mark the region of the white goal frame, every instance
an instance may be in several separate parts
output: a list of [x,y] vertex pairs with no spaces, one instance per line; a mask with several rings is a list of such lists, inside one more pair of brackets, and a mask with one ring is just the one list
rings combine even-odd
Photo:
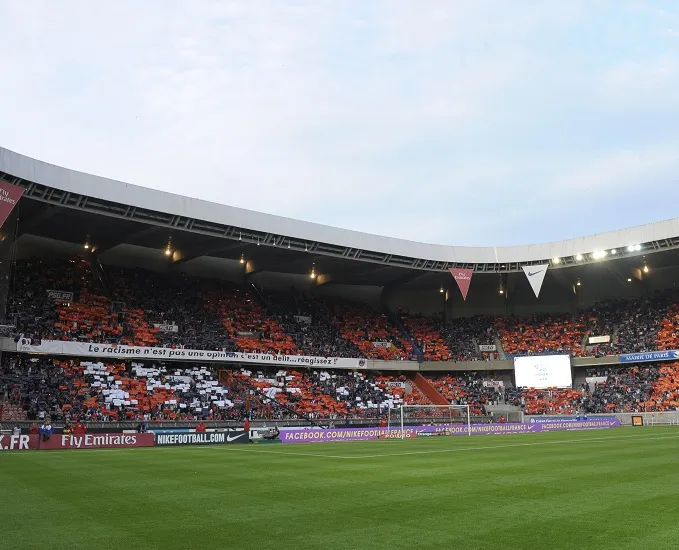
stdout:
[[[431,409],[447,409],[453,411],[461,411],[466,417],[467,435],[471,436],[471,416],[470,405],[454,405],[405,405],[395,408],[399,411],[398,416],[400,425],[401,439],[405,439],[405,421],[406,417],[405,410]],[[391,422],[392,416],[391,412],[395,409],[390,409],[389,408],[388,425],[389,430],[391,427]]]

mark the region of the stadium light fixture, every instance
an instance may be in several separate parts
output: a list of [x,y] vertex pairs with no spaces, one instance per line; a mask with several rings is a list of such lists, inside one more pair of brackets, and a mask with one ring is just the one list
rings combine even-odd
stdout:
[[316,277],[315,267],[312,267],[310,274],[310,278],[313,279],[317,278]]
[[500,295],[503,295],[504,294],[504,290],[503,287],[500,287],[499,292]]
[[444,289],[442,285],[441,286],[439,292],[442,293],[444,293]]
[[643,270],[644,273],[648,273],[649,272],[649,268],[648,265],[644,265]]
[[596,250],[598,251],[594,251],[592,254],[593,259],[597,260],[602,259],[607,255],[607,252],[604,250]]
[[628,278],[627,281],[627,282],[631,283],[632,282],[632,278]]
[[90,244],[90,237],[91,236],[87,235],[84,245],[83,245],[85,250],[89,250],[91,245]]
[[556,265],[560,264],[561,260],[559,257],[554,257],[552,261],[553,264]]
[[581,254],[579,254],[575,256],[576,261],[582,261],[583,259],[583,255]]
[[245,262],[244,253],[242,253],[240,259],[240,264],[244,264]]
[[641,250],[642,248],[640,244],[636,244],[634,245],[630,245],[627,247],[627,251],[630,252],[637,252]]
[[165,249],[164,254],[169,257],[172,254],[171,239],[172,238],[168,239],[168,242]]
[[576,286],[581,286],[581,281],[578,279],[576,283]]
[[617,249],[613,248],[615,249],[611,249],[610,253],[613,255],[616,255],[617,253]]

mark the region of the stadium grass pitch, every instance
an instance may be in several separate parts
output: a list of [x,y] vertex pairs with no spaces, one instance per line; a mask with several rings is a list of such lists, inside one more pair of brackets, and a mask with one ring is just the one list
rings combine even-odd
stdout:
[[491,550],[513,548],[588,549],[676,549],[679,545],[679,428],[662,427],[494,436],[451,437],[293,445],[263,445],[0,453],[0,548],[9,548],[255,548],[366,548],[413,549],[454,548]]

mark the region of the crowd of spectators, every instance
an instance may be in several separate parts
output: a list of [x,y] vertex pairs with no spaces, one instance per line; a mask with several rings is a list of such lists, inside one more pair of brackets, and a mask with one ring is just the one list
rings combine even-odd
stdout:
[[[431,401],[406,377],[362,372],[303,369],[251,370],[244,368],[225,369],[218,372],[204,366],[169,364],[143,364],[132,362],[95,362],[9,356],[4,359],[0,372],[0,403],[23,408],[26,419],[41,422],[47,418],[60,422],[227,420],[257,419],[274,420],[298,419],[339,421],[348,418],[385,419],[389,410],[404,405],[431,405]],[[510,387],[497,372],[473,372],[449,374],[427,374],[426,379],[452,405],[469,405],[472,415],[486,415],[488,405],[514,405],[528,415],[565,415],[679,410],[679,363],[660,364],[656,363],[627,367],[610,366],[588,369],[582,387],[571,389],[535,389]]]
[[4,361],[0,373],[0,401],[23,407],[27,419],[43,421],[46,417],[58,422],[85,421],[91,422],[128,421],[237,420],[242,418],[282,420],[299,418],[308,419],[383,418],[388,410],[404,404],[431,404],[417,388],[401,376],[375,376],[361,372],[313,370],[261,370],[254,372],[245,368],[224,369],[218,372],[208,367],[173,363],[144,364],[135,362],[57,360],[48,358],[30,359],[16,355]]
[[445,338],[452,353],[452,359],[459,361],[469,361],[495,359],[499,358],[497,352],[479,352],[479,345],[495,345],[496,330],[493,325],[493,318],[488,315],[477,315],[470,317],[463,317],[451,319],[445,326],[443,333]]
[[0,380],[0,401],[21,405],[28,420],[43,420],[46,416],[58,421],[68,422],[78,420],[97,422],[113,421],[227,419],[232,417],[231,411],[238,408],[231,400],[229,390],[219,383],[214,372],[206,367],[168,365],[152,365],[129,362],[98,362],[14,357],[3,362]]
[[596,372],[597,377],[606,377],[605,381],[587,384],[587,389],[582,400],[582,404],[585,410],[592,413],[641,412],[648,409],[651,399],[655,392],[655,385],[660,377],[660,366],[652,364],[624,368],[610,368],[603,371]]
[[[237,345],[224,329],[218,316],[214,314],[214,307],[210,307],[213,297],[234,294],[239,287],[225,283],[192,277],[175,273],[171,274],[157,273],[140,270],[108,268],[105,273],[111,289],[113,306],[119,308],[134,307],[142,314],[144,323],[137,322],[137,333],[142,341],[140,345],[194,349],[237,351]],[[148,342],[139,336],[144,332],[148,334]]]
[[609,300],[598,303],[583,314],[586,320],[588,337],[594,337],[609,336],[609,342],[587,346],[587,356],[600,356],[651,351],[658,349],[664,349],[663,344],[659,339],[659,332],[673,302],[677,299],[677,295],[671,291],[657,293],[650,298],[627,300]]
[[391,387],[391,377],[376,377],[360,372],[315,370],[304,371],[300,370],[257,371],[253,372],[246,368],[231,375],[238,378],[259,396],[265,396],[267,401],[273,402],[303,418],[313,419],[376,418],[384,416],[388,410],[408,402],[405,383],[400,387]]
[[498,405],[504,402],[504,390],[505,384],[490,373],[476,371],[474,372],[462,372],[449,375],[445,374],[437,375],[428,375],[427,378],[438,392],[446,398],[451,404],[460,405],[469,405],[471,414],[476,415],[486,415],[486,405]]
[[327,316],[327,311],[322,308],[315,307],[313,301],[310,297],[291,289],[287,292],[274,292],[261,289],[261,293],[267,306],[268,315],[276,317],[285,332],[291,335],[298,349],[306,356],[335,357],[360,357],[364,355],[356,344],[343,338],[339,330]]
[[23,409],[28,420],[44,420],[46,415],[59,419],[63,418],[64,407],[71,403],[71,396],[69,386],[73,379],[57,362],[46,359],[26,359],[19,356],[6,357],[0,366],[0,401],[19,406]]
[[500,337],[504,351],[510,356],[537,355],[547,353],[562,353],[574,356],[583,355],[582,343],[585,332],[585,321],[577,316],[536,314],[528,318],[513,317],[496,319],[495,327]]
[[409,314],[401,312],[400,317],[401,322],[416,344],[420,351],[423,359],[429,361],[448,361],[452,359],[452,352],[444,336],[445,328],[445,323],[442,315],[436,316],[437,317]]
[[[494,345],[498,336],[505,354],[511,357],[530,354],[567,353],[573,356],[599,356],[679,347],[679,297],[676,291],[662,292],[645,299],[604,301],[575,315],[535,315],[528,317],[496,317],[482,316],[448,319],[397,312],[398,322],[382,311],[339,298],[305,294],[294,290],[274,292],[215,280],[193,278],[179,273],[163,273],[107,267],[103,278],[93,270],[89,261],[78,257],[66,261],[32,260],[18,262],[10,302],[10,316],[17,326],[17,332],[27,338],[218,350],[397,360],[422,358],[435,361],[496,359],[499,352],[479,352],[479,345]],[[602,337],[608,341],[589,345],[589,337]]]

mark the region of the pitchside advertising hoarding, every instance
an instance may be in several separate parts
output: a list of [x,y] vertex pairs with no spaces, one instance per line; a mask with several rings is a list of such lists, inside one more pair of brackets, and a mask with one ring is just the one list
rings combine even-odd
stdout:
[[250,442],[249,434],[241,430],[231,430],[223,432],[189,433],[161,433],[157,434],[149,433],[111,433],[76,435],[54,435],[44,441],[40,435],[0,435],[0,451],[47,450],[70,449],[75,450],[94,449],[127,448],[178,445],[198,445],[241,444]]
[[[553,420],[548,422],[530,423],[473,424],[469,427],[464,424],[458,424],[427,426],[404,426],[403,435],[407,438],[419,437],[444,436],[468,436],[471,430],[471,435],[491,435],[514,434],[556,431],[602,429],[617,427],[621,425],[619,420],[614,417],[608,417],[589,420]],[[332,442],[378,439],[401,438],[401,428],[379,428],[370,428],[309,429],[289,429],[281,430],[280,440],[285,443]]]
[[45,441],[38,435],[0,435],[0,451],[11,450],[27,450],[92,449],[119,448],[150,447],[154,445],[154,434],[101,433],[103,434],[69,435],[54,435]]
[[185,433],[161,433],[155,434],[155,444],[159,446],[190,445],[205,445],[228,444],[242,444],[250,441],[248,432],[240,430],[231,430],[226,432]]
[[[45,442],[39,435],[0,435],[0,451],[48,450],[67,449],[81,450],[88,449],[127,448],[161,446],[244,444],[250,442],[249,433],[242,430],[230,430],[225,432],[187,433],[158,433],[132,434],[110,433],[81,435],[54,435]],[[453,424],[406,426],[402,435],[407,438],[443,436],[495,435],[577,430],[587,430],[613,428],[622,425],[616,417],[599,417],[589,420],[567,417],[569,418],[547,418],[525,423],[483,424]],[[355,441],[392,438],[397,439],[402,437],[401,428],[358,427],[360,428],[315,429],[282,428],[280,432],[280,441],[284,443],[301,443]]]

